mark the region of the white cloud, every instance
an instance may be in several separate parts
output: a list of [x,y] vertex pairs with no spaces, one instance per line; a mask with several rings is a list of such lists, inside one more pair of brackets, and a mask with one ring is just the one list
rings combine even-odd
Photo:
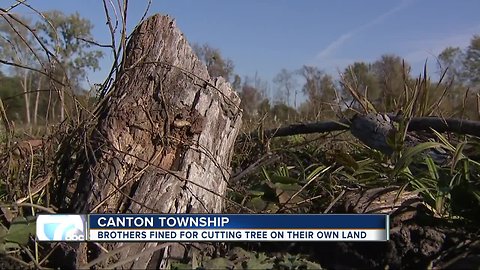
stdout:
[[320,59],[328,58],[332,53],[344,43],[353,36],[354,32],[350,32],[342,35],[333,42],[331,43],[324,49],[319,53],[318,52],[317,58]]
[[370,21],[351,30],[341,35],[335,40],[332,42],[324,49],[317,54],[316,59],[318,61],[322,61],[322,63],[327,59],[333,56],[336,50],[340,48],[343,44],[357,34],[369,28],[382,22],[389,17],[407,7],[411,2],[411,0],[404,0],[398,5]]

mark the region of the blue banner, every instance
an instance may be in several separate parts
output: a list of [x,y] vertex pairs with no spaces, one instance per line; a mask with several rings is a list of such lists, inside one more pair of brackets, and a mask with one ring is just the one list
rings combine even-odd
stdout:
[[303,215],[295,214],[90,214],[88,218],[89,229],[383,229],[387,229],[388,219],[388,215],[376,214],[307,214]]

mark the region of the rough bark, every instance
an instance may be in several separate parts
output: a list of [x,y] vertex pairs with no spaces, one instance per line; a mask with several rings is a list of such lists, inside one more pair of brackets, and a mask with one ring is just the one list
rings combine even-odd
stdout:
[[351,121],[350,130],[353,135],[368,146],[374,149],[376,149],[388,155],[392,154],[393,150],[388,143],[388,137],[394,134],[395,128],[392,123],[388,116],[380,114],[368,114],[364,116],[360,115],[355,115]]
[[[211,79],[205,66],[197,58],[181,32],[176,28],[174,20],[168,16],[154,15],[135,28],[127,47],[123,67],[115,83],[116,87],[99,112],[98,123],[91,139],[91,154],[87,155],[78,182],[70,210],[79,213],[220,213],[224,205],[223,199],[230,174],[230,162],[233,152],[233,145],[241,124],[240,98],[222,78]],[[115,267],[138,269],[167,267],[168,257],[184,256],[184,247],[174,243],[167,248],[154,251],[161,243],[117,243],[106,247],[112,249],[127,246],[105,267],[113,267],[116,262],[123,262]]]

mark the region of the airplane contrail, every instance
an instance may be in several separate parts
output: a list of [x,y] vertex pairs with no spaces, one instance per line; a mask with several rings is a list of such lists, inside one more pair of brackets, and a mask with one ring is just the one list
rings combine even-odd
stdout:
[[317,54],[317,59],[323,59],[327,58],[347,41],[360,32],[365,30],[375,25],[380,23],[386,19],[390,16],[400,11],[408,6],[413,0],[404,0],[398,5],[368,22],[355,28],[348,32],[341,35],[337,39],[330,43],[327,47]]

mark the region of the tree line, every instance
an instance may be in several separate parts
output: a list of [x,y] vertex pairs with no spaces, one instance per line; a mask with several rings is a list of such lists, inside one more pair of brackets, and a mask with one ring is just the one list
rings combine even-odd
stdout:
[[479,119],[480,113],[479,107],[480,67],[480,35],[475,35],[471,38],[469,46],[465,48],[455,47],[447,47],[436,57],[436,80],[431,80],[425,64],[425,73],[418,77],[413,75],[411,71],[411,65],[397,55],[386,53],[373,62],[356,62],[349,65],[341,72],[337,78],[323,71],[320,67],[305,65],[295,70],[289,70],[282,68],[273,79],[273,98],[268,97],[267,82],[263,81],[256,75],[252,78],[247,76],[243,81],[234,71],[234,65],[232,61],[222,56],[220,51],[207,45],[195,46],[195,51],[206,64],[210,73],[214,76],[222,76],[228,79],[242,98],[242,107],[244,111],[244,120],[248,123],[263,120],[270,124],[278,124],[302,121],[311,121],[334,118],[347,109],[360,109],[351,96],[350,88],[362,94],[379,112],[396,112],[401,106],[402,99],[406,98],[407,88],[422,87],[425,100],[431,105],[436,105],[437,116],[470,118],[474,120]]
[[[269,83],[261,79],[258,75],[243,78],[235,72],[233,61],[223,56],[220,50],[206,44],[193,44],[192,46],[199,59],[205,63],[211,76],[221,76],[228,80],[241,97],[245,123],[257,123],[261,120],[272,125],[302,121],[309,121],[334,118],[347,109],[360,109],[351,96],[349,89],[354,89],[368,99],[378,111],[393,112],[398,109],[408,87],[422,87],[428,90],[427,98],[432,103],[442,100],[438,104],[438,111],[444,116],[464,117],[472,119],[479,119],[478,96],[480,81],[480,36],[475,34],[466,48],[454,47],[447,47],[436,57],[438,80],[420,80],[411,74],[411,66],[399,56],[387,53],[373,62],[355,62],[348,66],[336,76],[324,72],[320,67],[304,65],[295,70],[281,69],[272,81],[273,97],[268,94]],[[93,26],[91,22],[83,18],[77,13],[66,15],[59,11],[50,11],[42,13],[46,20],[34,22],[17,15],[3,14],[0,19],[0,95],[9,119],[28,125],[36,125],[45,123],[62,121],[80,107],[89,105],[96,97],[95,89],[85,89],[85,82],[88,71],[99,69],[99,61],[103,54],[91,33]]]

